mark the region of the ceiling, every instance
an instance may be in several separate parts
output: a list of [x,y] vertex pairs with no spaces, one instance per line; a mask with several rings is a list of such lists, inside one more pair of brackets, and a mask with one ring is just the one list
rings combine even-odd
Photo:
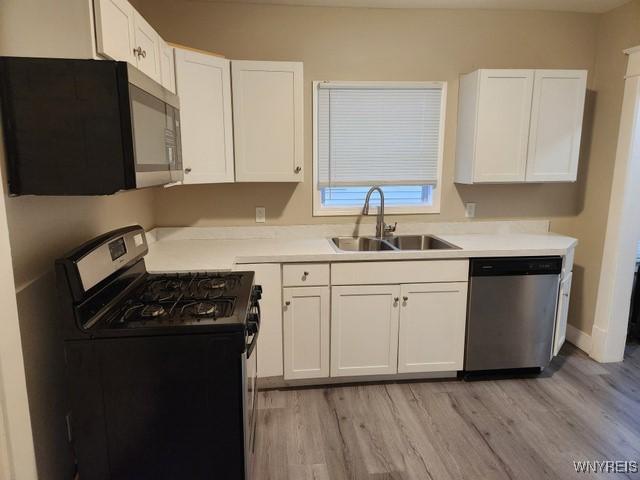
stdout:
[[[230,3],[248,3],[313,6],[344,7],[385,8],[423,8],[470,9],[540,10],[580,12],[591,13],[602,13],[613,9],[626,3],[631,0],[221,0]],[[220,0],[207,0],[211,1],[222,1]]]

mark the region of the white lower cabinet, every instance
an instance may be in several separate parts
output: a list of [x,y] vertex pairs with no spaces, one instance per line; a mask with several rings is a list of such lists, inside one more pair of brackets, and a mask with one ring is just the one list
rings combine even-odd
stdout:
[[467,290],[467,282],[444,283],[408,284],[401,286],[401,303],[399,328],[398,373],[412,373],[463,370],[465,334]]
[[[284,380],[291,380],[360,377],[367,380],[380,375],[413,374],[436,372],[455,372],[463,369],[467,304],[468,260],[420,262],[373,262],[322,264],[290,264],[283,267],[283,318]],[[369,282],[354,285],[354,280]],[[385,277],[391,281],[386,284],[381,280]],[[417,278],[426,280],[417,283]]]
[[329,287],[291,287],[283,289],[284,312],[283,317],[284,379],[322,378],[329,376],[329,340],[330,318],[330,294]]
[[400,285],[362,285],[360,286],[340,286],[332,287],[331,324],[331,377],[372,375],[397,373],[398,322],[400,305],[399,301]]

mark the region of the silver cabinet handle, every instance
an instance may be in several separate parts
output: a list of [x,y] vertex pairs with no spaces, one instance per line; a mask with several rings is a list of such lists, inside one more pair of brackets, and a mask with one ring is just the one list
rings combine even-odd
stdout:
[[409,298],[407,297],[409,296],[403,296],[403,301],[406,302],[407,302]]
[[299,173],[301,172],[302,168],[299,166],[298,166],[294,169],[294,173],[298,174]]
[[289,301],[285,301],[285,306],[289,306],[291,302]]
[[192,169],[190,168],[185,168],[184,171],[185,174],[187,174],[191,173]]
[[303,274],[304,277],[306,277],[310,274],[309,273],[308,271],[304,271]]
[[394,305],[398,303],[399,301],[399,297],[394,297]]
[[139,45],[138,47],[133,49],[133,52],[138,58],[143,57],[141,58],[146,58],[146,50],[143,50]]

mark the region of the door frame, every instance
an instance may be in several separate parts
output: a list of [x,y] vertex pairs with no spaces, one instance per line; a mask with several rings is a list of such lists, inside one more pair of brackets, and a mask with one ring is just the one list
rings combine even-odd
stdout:
[[637,190],[633,185],[640,185],[640,45],[623,51],[628,57],[627,73],[625,79],[624,98],[622,107],[605,239],[592,336],[591,357],[600,362],[618,362],[623,360],[626,340],[636,255],[636,248],[640,235],[640,223],[637,219]]
[[[0,322],[0,447],[0,477],[4,479],[37,480],[37,472],[27,392],[14,279],[6,207],[5,178],[0,168],[0,269],[3,273],[0,277],[0,303],[3,307],[2,322]],[[2,147],[0,140],[0,160],[3,160]]]

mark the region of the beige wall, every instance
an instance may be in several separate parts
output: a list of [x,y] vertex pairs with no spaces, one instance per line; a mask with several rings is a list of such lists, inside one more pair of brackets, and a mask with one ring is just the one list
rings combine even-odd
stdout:
[[459,186],[453,185],[458,75],[480,67],[547,68],[593,68],[598,16],[588,14],[452,10],[356,9],[246,5],[170,0],[137,0],[133,2],[167,40],[219,52],[236,59],[299,60],[304,62],[305,100],[305,181],[300,184],[235,184],[180,187],[156,192],[156,220],[159,225],[214,225],[251,224],[255,217],[255,206],[266,206],[268,224],[299,224],[354,221],[354,217],[312,218],[311,81],[319,80],[447,80],[449,84],[447,111],[442,207],[441,215],[398,216],[398,222],[419,221],[464,220],[463,201],[477,201],[477,215],[482,218],[551,218],[576,216],[582,205],[580,185]]
[[623,49],[640,44],[640,0],[636,0],[599,17],[597,33],[597,43],[594,80],[597,92],[594,99],[594,119],[592,140],[583,145],[590,153],[581,165],[583,207],[575,218],[553,225],[557,231],[575,236],[581,241],[576,253],[570,315],[570,323],[587,333],[591,334],[593,324],[608,211],[617,142],[618,129],[622,104],[627,57],[622,53]]
[[[132,223],[140,223],[146,228],[154,227],[153,190],[143,190],[106,197],[5,197],[6,210],[17,297],[18,312],[31,419],[39,478],[49,480],[69,480],[73,466],[66,440],[64,397],[65,393],[62,341],[58,333],[58,309],[53,272],[53,261],[68,250],[108,230]],[[91,0],[0,0],[0,55],[51,56],[85,58],[93,56],[90,14]],[[0,144],[0,179],[3,183],[4,154]]]

